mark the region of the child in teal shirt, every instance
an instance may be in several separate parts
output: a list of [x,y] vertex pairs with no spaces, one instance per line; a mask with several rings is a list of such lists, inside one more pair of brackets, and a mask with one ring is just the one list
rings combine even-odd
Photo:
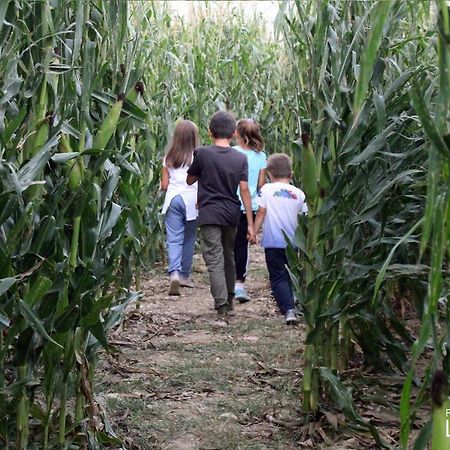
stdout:
[[[255,215],[258,209],[257,197],[259,189],[265,184],[266,156],[263,151],[264,145],[259,126],[253,119],[240,119],[237,125],[236,134],[236,144],[235,149],[247,156],[248,164],[248,185],[251,197],[253,215]],[[244,207],[241,199],[241,214],[236,237],[234,250],[236,270],[235,299],[241,303],[249,302],[250,298],[245,289],[245,282],[248,265],[247,219]]]

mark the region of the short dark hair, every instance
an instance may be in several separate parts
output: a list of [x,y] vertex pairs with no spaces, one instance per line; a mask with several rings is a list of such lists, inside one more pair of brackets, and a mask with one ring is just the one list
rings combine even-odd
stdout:
[[278,154],[274,154],[269,157],[267,164],[267,169],[270,174],[276,179],[281,178],[290,178],[292,174],[292,166],[291,159],[288,155],[279,153]]
[[236,129],[236,120],[233,114],[225,111],[217,111],[211,118],[209,124],[209,129],[213,137],[217,139],[227,139],[232,137]]

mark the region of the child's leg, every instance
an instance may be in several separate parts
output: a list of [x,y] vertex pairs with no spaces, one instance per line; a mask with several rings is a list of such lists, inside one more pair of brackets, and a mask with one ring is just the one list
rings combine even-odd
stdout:
[[196,234],[197,220],[185,221],[185,229],[183,246],[182,250],[181,271],[181,275],[186,279],[188,279],[191,273],[192,263],[195,246],[196,238]]
[[215,301],[215,309],[218,309],[222,306],[228,305],[228,296],[227,285],[224,266],[224,253],[222,243],[222,227],[214,225],[203,225],[200,230],[202,253],[204,259],[208,270],[210,281],[210,287],[211,293]]
[[247,219],[246,215],[242,212],[240,219],[239,225],[238,225],[234,247],[234,255],[236,271],[236,282],[245,282],[246,274],[248,263],[248,246],[249,244],[247,240]]
[[281,312],[284,314],[289,310],[294,308],[294,300],[292,290],[290,277],[285,265],[288,265],[285,249],[273,248],[265,248],[265,254],[267,267],[269,272],[269,276],[272,292],[279,307]]
[[166,234],[166,241],[169,265],[168,270],[169,274],[181,271],[182,249],[183,248],[185,215],[186,213],[184,201],[181,196],[177,195],[172,200],[165,216]]
[[234,245],[236,236],[237,228],[235,227],[222,227],[222,243],[224,255],[224,267],[225,273],[228,298],[230,306],[234,296],[234,291],[236,278],[236,274],[234,254]]

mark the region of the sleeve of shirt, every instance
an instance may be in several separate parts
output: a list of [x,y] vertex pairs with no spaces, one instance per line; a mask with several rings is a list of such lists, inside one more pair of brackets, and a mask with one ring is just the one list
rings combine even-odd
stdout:
[[248,182],[248,161],[247,157],[244,157],[243,166],[242,164],[242,169],[240,177],[240,181],[243,181]]
[[194,158],[192,163],[187,171],[188,175],[196,176],[200,176],[202,171],[201,158],[201,152],[196,150],[195,152],[194,150]]
[[261,154],[262,156],[261,160],[261,165],[260,170],[266,169],[267,167],[267,157],[265,153],[263,152]]
[[266,191],[263,186],[261,189],[259,194],[257,198],[257,202],[259,207],[267,208],[266,207],[266,203],[267,205],[266,198]]
[[168,167],[166,165],[166,158],[165,157],[163,158],[162,167],[166,167],[164,168]]

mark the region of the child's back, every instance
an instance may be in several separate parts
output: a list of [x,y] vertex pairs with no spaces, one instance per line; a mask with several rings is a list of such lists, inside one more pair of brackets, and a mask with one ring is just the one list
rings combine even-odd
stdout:
[[198,200],[202,253],[209,273],[211,293],[215,301],[215,308],[219,315],[230,314],[233,307],[235,273],[234,254],[233,250],[240,213],[240,203],[236,189],[240,187],[248,218],[248,234],[250,239],[254,240],[253,221],[250,194],[248,188],[248,165],[246,156],[229,147],[236,128],[235,118],[231,114],[224,112],[218,112],[211,117],[209,131],[214,141],[214,145],[198,149],[193,162],[188,171],[187,183],[191,184],[198,180]]
[[297,320],[292,285],[287,267],[289,266],[285,249],[287,245],[285,233],[288,239],[292,240],[295,234],[298,214],[307,212],[304,193],[299,189],[291,185],[291,162],[289,157],[283,153],[270,156],[267,167],[272,183],[264,185],[261,189],[259,202],[260,206],[255,221],[255,233],[257,233],[264,222],[262,244],[265,250],[265,255],[272,292],[281,312],[285,314],[286,324],[295,324]]
[[197,195],[197,184],[189,185],[186,182],[187,171],[193,159],[193,153],[198,144],[198,130],[196,125],[188,120],[181,120],[176,125],[173,136],[169,145],[163,162],[161,188],[166,194],[162,212],[165,216],[166,234],[166,241],[169,265],[168,270],[170,278],[169,295],[180,295],[179,286],[193,287],[189,279],[191,271],[196,235],[196,225],[197,211],[196,207]]
[[300,212],[306,213],[307,209],[305,199],[305,194],[298,188],[286,182],[274,181],[273,183],[265,184],[261,189],[261,195],[260,206],[266,208],[266,213],[264,221],[263,234],[261,243],[264,248],[268,247],[273,248],[285,248],[287,245],[284,232],[291,241],[293,239],[298,224],[297,217]]
[[241,204],[237,192],[240,181],[247,181],[247,161],[246,157],[233,148],[211,145],[197,149],[193,167],[190,173],[200,167],[198,183],[199,185],[198,195],[199,217],[199,225],[211,225],[236,226],[239,218]]

